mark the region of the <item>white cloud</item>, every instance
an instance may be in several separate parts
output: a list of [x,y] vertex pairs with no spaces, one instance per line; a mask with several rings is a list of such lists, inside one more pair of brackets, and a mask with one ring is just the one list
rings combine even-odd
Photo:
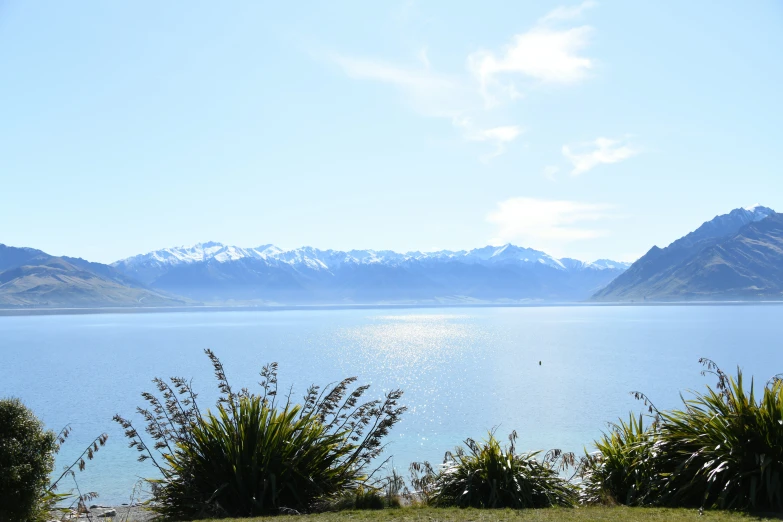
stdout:
[[563,30],[554,30],[541,25],[525,33],[515,35],[507,46],[499,53],[481,51],[471,54],[468,58],[468,68],[480,84],[480,91],[488,106],[496,105],[501,98],[516,99],[520,97],[520,90],[511,78],[504,82],[504,78],[514,75],[521,75],[539,82],[554,84],[566,84],[575,83],[585,78],[593,65],[592,59],[577,54],[586,45],[592,28],[585,26]]
[[421,50],[416,58],[423,64],[416,66],[401,66],[387,63],[379,60],[350,57],[335,53],[328,54],[328,59],[340,67],[348,77],[359,80],[368,80],[392,85],[403,93],[406,99],[416,111],[426,116],[452,119],[461,115],[469,104],[473,93],[459,79],[431,71],[425,50]]
[[549,246],[577,240],[591,239],[605,235],[606,231],[580,226],[585,222],[592,222],[607,218],[612,207],[608,205],[559,200],[547,200],[522,197],[518,197],[499,202],[494,210],[487,215],[486,221],[496,226],[495,234],[491,241],[492,245],[516,241],[539,248],[545,245]]
[[488,161],[504,152],[506,144],[515,140],[523,131],[522,127],[515,125],[500,126],[488,128],[477,128],[469,118],[463,117],[458,117],[453,119],[454,126],[462,129],[464,138],[470,141],[483,142],[490,142],[495,144],[495,151],[482,157],[483,161]]
[[579,147],[582,152],[574,152],[571,147],[563,144],[562,153],[571,163],[573,167],[571,174],[575,176],[582,174],[601,164],[611,164],[620,162],[637,154],[638,150],[626,144],[621,140],[600,137],[595,140]]
[[466,97],[467,92],[459,82],[431,71],[425,48],[417,55],[424,68],[405,68],[371,60],[351,58],[336,54],[331,55],[332,61],[342,68],[349,77],[357,79],[372,80],[393,85],[405,92],[417,110],[429,116],[449,118],[454,126],[461,130],[464,138],[469,141],[488,142],[495,145],[493,153],[482,157],[485,161],[504,153],[506,144],[512,142],[522,131],[521,127],[515,125],[495,126],[484,128],[477,126],[465,113],[470,111],[470,102]]
[[465,138],[471,141],[492,141],[504,143],[510,142],[517,138],[522,133],[523,129],[515,125],[501,126],[483,129],[476,128],[470,118],[455,118],[453,122],[455,126],[463,129]]
[[481,130],[475,140],[480,141],[493,140],[501,142],[509,142],[514,140],[521,132],[520,126],[501,126],[482,130]]
[[587,44],[591,28],[587,26],[564,29],[552,29],[548,22],[575,18],[595,3],[588,0],[577,6],[557,8],[546,15],[529,31],[515,35],[507,46],[499,51],[478,51],[467,55],[466,62],[470,75],[448,76],[434,71],[425,46],[416,53],[417,64],[413,66],[400,66],[374,59],[357,58],[334,53],[327,55],[328,60],[335,63],[351,78],[386,83],[399,89],[418,112],[427,116],[448,118],[456,128],[461,130],[464,140],[494,143],[495,153],[483,157],[488,159],[504,152],[505,146],[515,140],[521,131],[520,125],[508,125],[488,110],[502,101],[512,101],[524,97],[525,87],[516,85],[520,77],[535,82],[549,84],[570,84],[583,80],[594,65],[591,59],[579,54]]
[[[392,84],[415,93],[428,93],[440,90],[450,90],[457,86],[456,82],[444,76],[431,72],[427,63],[427,67],[423,69],[416,69],[401,67],[374,60],[347,57],[339,54],[332,54],[331,58],[351,78],[358,79],[373,80]],[[424,59],[426,60],[426,52],[422,50]]]
[[543,17],[539,19],[539,24],[543,25],[551,22],[574,19],[582,15],[584,11],[597,5],[596,1],[587,0],[576,6],[561,6],[556,8]]

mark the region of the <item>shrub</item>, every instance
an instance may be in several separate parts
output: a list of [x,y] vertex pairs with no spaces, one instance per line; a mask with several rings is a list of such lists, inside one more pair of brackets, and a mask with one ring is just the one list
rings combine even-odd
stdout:
[[56,435],[51,431],[45,430],[41,421],[17,399],[0,399],[0,522],[36,520],[40,515],[40,500],[48,490],[49,477],[54,465],[54,455],[56,447]]
[[355,495],[354,505],[356,510],[379,510],[387,506],[383,497],[377,490],[360,488]]
[[694,393],[691,399],[683,400],[684,409],[660,412],[659,438],[654,449],[657,458],[663,462],[658,466],[669,471],[661,476],[664,488],[662,502],[671,505],[717,507],[723,509],[746,509],[770,511],[783,511],[783,382],[776,378],[768,382],[757,401],[752,380],[748,391],[744,389],[742,372],[738,369],[736,379],[725,375],[717,367],[713,366],[719,377],[718,389],[707,388],[706,394]]
[[391,474],[377,481],[365,480],[363,484],[356,489],[347,491],[318,505],[317,511],[370,510],[375,510],[387,508],[402,508],[401,498],[409,495],[404,479],[393,469]]
[[573,454],[563,454],[558,450],[549,451],[541,461],[537,458],[540,452],[524,453],[519,454],[515,452],[516,433],[511,433],[509,446],[503,447],[491,431],[488,437],[482,444],[470,439],[465,440],[466,449],[458,446],[454,453],[447,453],[441,470],[435,474],[428,463],[411,466],[414,473],[424,470],[424,477],[416,476],[413,481],[414,487],[423,492],[421,496],[434,506],[451,506],[485,508],[537,508],[553,506],[573,506],[576,501],[576,488],[559,476],[558,467],[562,470],[568,464],[573,462]]
[[656,430],[644,426],[643,417],[630,415],[628,422],[623,421],[610,425],[610,430],[594,443],[597,449],[595,453],[586,455],[582,460],[580,472],[583,478],[581,494],[582,503],[612,504],[617,503],[632,506],[646,504],[650,499],[655,498],[656,476],[651,450],[656,439]]
[[336,496],[325,500],[318,504],[315,511],[320,512],[335,512],[353,510],[378,510],[383,509],[387,506],[384,499],[377,489],[361,486],[354,490],[347,490]]
[[[97,498],[97,493],[91,492],[73,494],[56,492],[63,478],[72,478],[77,489],[74,469],[82,471],[86,468],[85,459],[91,460],[108,439],[107,435],[103,434],[93,440],[77,458],[54,480],[50,481],[56,455],[70,434],[70,427],[66,426],[56,435],[52,431],[44,430],[42,422],[16,398],[0,400],[0,522],[49,520],[54,511],[70,512],[72,507],[82,512],[87,501]],[[70,507],[59,509],[56,505],[72,500]]]
[[283,511],[311,511],[318,503],[356,489],[362,484],[367,467],[384,450],[383,440],[405,409],[396,405],[402,394],[398,389],[387,393],[384,399],[358,403],[369,386],[361,386],[349,391],[356,378],[350,378],[323,390],[311,385],[301,405],[277,403],[277,365],[263,367],[260,396],[245,389],[235,393],[226,378],[222,364],[212,352],[207,350],[215,371],[221,393],[215,412],[201,413],[190,385],[185,379],[173,378],[170,384],[155,378],[161,398],[149,393],[142,394],[151,409],[137,409],[146,422],[146,431],[156,443],[150,448],[129,420],[116,415],[114,419],[124,427],[133,447],[141,452],[140,460],[151,459],[163,478],[151,480],[155,510],[169,518],[189,518],[207,516],[252,516]]
[[591,501],[610,499],[626,504],[773,511],[783,511],[783,382],[777,377],[767,382],[760,398],[755,397],[753,381],[747,391],[744,386],[742,372],[738,369],[736,378],[729,377],[708,359],[701,359],[706,368],[702,373],[711,373],[719,377],[716,388],[707,386],[706,393],[693,392],[691,398],[683,398],[683,409],[658,411],[642,393],[634,392],[635,397],[644,399],[656,419],[648,429],[643,428],[641,419],[615,425],[611,433],[596,442],[598,454],[587,458],[583,467],[585,497]]

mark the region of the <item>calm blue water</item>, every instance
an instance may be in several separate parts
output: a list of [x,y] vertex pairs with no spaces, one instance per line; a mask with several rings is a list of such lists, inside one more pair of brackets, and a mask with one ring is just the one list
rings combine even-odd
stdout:
[[129,417],[141,403],[140,392],[153,389],[150,380],[156,376],[192,376],[203,405],[211,405],[216,396],[215,383],[203,348],[212,348],[223,361],[234,388],[255,386],[263,363],[278,361],[281,391],[291,386],[298,398],[310,383],[326,384],[353,374],[372,386],[370,393],[376,396],[395,386],[405,390],[404,402],[410,409],[392,435],[389,451],[397,468],[405,470],[412,460],[441,461],[443,453],[467,437],[480,437],[495,425],[503,435],[516,428],[522,449],[562,448],[579,452],[604,430],[607,422],[642,408],[627,392],[642,389],[662,408],[676,406],[680,390],[699,387],[714,380],[699,376],[698,357],[709,356],[729,371],[738,365],[762,382],[783,370],[783,306],[669,306],[665,307],[556,307],[398,310],[362,310],[81,315],[28,317],[0,317],[0,396],[20,396],[50,428],[57,430],[69,422],[74,430],[58,461],[59,467],[75,457],[94,436],[106,431],[110,442],[79,477],[81,489],[99,491],[101,503],[126,502],[137,479],[152,474],[151,466],[135,462],[136,453],[126,447],[121,428],[110,420],[115,412]]

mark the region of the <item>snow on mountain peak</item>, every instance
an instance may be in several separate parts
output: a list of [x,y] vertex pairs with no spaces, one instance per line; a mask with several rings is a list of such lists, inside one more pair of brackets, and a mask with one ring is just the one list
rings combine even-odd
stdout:
[[600,269],[622,269],[624,270],[630,267],[632,263],[624,262],[619,262],[607,259],[599,259],[587,264],[593,267]]
[[488,265],[505,264],[529,266],[542,265],[558,270],[570,270],[627,268],[626,264],[603,260],[591,264],[569,259],[557,259],[541,251],[509,244],[476,248],[469,251],[448,251],[399,253],[387,250],[352,250],[348,251],[324,250],[308,247],[284,250],[270,244],[249,248],[242,248],[211,241],[187,247],[168,248],[118,261],[115,265],[160,266],[212,261],[219,263],[231,262],[249,258],[274,263],[285,263],[296,269],[323,270],[334,270],[345,264],[363,265],[376,264],[395,266],[409,262],[437,262],[450,261],[463,263]]
[[759,204],[754,205],[750,206],[743,209],[753,214],[752,221],[759,221],[765,218],[774,213],[774,212],[771,208],[763,206]]
[[147,258],[162,264],[175,264],[196,262],[205,260],[214,256],[214,254],[225,248],[221,243],[213,242],[208,242],[204,243],[199,243],[190,247],[180,247],[168,248],[152,252],[146,255],[136,256],[130,259],[143,258]]

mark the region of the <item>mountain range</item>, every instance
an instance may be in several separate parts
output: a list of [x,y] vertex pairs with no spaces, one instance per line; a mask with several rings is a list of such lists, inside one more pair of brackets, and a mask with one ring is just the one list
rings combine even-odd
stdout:
[[569,301],[585,299],[625,270],[628,264],[604,260],[588,263],[572,259],[557,259],[543,252],[508,244],[500,247],[489,246],[468,251],[407,252],[362,250],[340,251],[306,247],[285,251],[272,245],[243,248],[209,241],[190,247],[163,249],[116,262],[112,266],[122,273],[151,288],[205,302],[255,302],[271,304],[339,303],[512,302],[527,300],[556,300]]
[[270,245],[253,248],[242,248],[210,242],[189,247],[171,248],[132,257],[107,265],[69,257],[56,257],[39,250],[0,245],[0,307],[11,308],[129,307],[211,305],[433,303],[517,302],[534,300],[563,301],[583,300],[624,271],[629,265],[606,260],[587,263],[572,259],[557,259],[539,251],[510,245],[480,248],[469,251],[410,252],[403,254],[390,251],[355,250],[346,252],[305,247],[287,251]]
[[0,245],[0,308],[130,307],[211,305],[446,304],[548,302],[659,302],[698,300],[783,300],[783,216],[766,207],[755,205],[718,216],[664,248],[653,247],[632,265],[603,259],[590,263],[568,258],[559,259],[537,250],[512,245],[488,246],[466,251],[406,252],[363,250],[339,251],[308,247],[286,250],[268,244],[248,249],[209,241],[189,247],[168,248],[138,255],[107,265],[70,257],[57,257],[35,249]]
[[750,207],[737,209],[706,222],[696,230],[675,241],[663,249],[654,246],[625,272],[593,296],[594,301],[671,301],[694,300],[751,300],[783,298],[783,216],[766,207],[757,205]]

